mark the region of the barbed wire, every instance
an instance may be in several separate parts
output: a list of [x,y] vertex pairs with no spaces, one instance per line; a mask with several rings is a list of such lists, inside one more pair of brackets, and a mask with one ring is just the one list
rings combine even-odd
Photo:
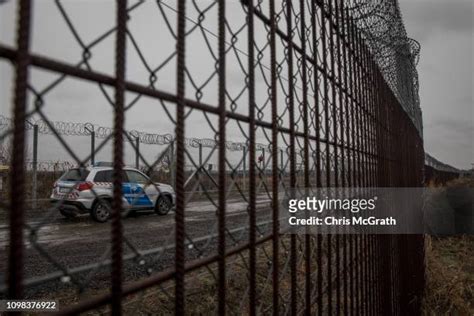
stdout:
[[[75,161],[60,160],[62,161],[46,160],[44,161],[37,161],[37,167],[39,171],[43,170],[47,171],[56,170],[67,170],[78,165]],[[429,166],[439,171],[452,172],[458,173],[463,171],[450,165],[442,162],[425,152],[425,165]],[[32,169],[33,161],[30,160],[26,162],[28,169]],[[5,149],[0,146],[0,157],[2,157],[2,154]],[[199,139],[191,139],[191,141],[199,141]],[[205,139],[201,141],[205,141],[209,139]]]
[[[29,120],[26,126],[26,130],[32,130],[34,125],[38,125],[38,133],[46,135],[53,135],[54,133],[50,126],[54,127],[54,131],[63,136],[91,136],[93,131],[96,138],[100,138],[104,139],[113,134],[113,129],[109,127],[104,127],[96,124],[75,122],[59,121],[47,121],[41,120]],[[144,144],[161,145],[169,145],[174,142],[174,136],[171,134],[154,134],[135,130],[125,131],[134,139],[139,139],[140,143]],[[218,147],[218,140],[209,138],[185,138],[185,144],[190,147],[197,148],[201,146],[205,148],[211,148]],[[226,149],[230,151],[244,151],[248,147],[247,143],[240,142],[226,141]],[[13,120],[0,114],[0,131],[7,133],[13,128]],[[262,151],[271,152],[271,144],[256,143],[256,149]]]
[[449,172],[458,173],[462,172],[461,170],[442,162],[438,160],[432,156],[427,153],[425,153],[425,165],[427,165],[439,171]]
[[[59,161],[48,160],[46,161],[40,161],[36,162],[36,168],[39,172],[45,171],[62,172],[69,170],[78,166],[76,162],[72,161],[63,160]],[[27,170],[31,170],[33,169],[35,164],[32,160],[28,160],[27,162],[26,160],[26,166]]]
[[416,67],[420,57],[421,46],[417,41],[408,37],[404,24],[398,1],[366,0],[353,0],[348,2],[348,8],[365,38],[366,42],[382,72],[387,82],[404,109],[408,114],[417,128],[422,138],[422,112],[420,106],[418,73]]

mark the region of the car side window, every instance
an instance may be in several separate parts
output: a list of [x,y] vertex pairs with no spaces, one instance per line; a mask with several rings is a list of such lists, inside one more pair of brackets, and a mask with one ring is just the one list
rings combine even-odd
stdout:
[[107,170],[103,171],[98,171],[94,178],[94,182],[112,182],[113,180],[113,170]]
[[129,182],[134,183],[146,184],[149,183],[149,179],[143,175],[135,171],[127,170],[126,172],[128,179]]
[[[94,178],[94,182],[113,182],[113,170],[105,170],[103,171],[98,171],[95,176]],[[122,175],[123,182],[128,182],[127,175],[125,172]]]

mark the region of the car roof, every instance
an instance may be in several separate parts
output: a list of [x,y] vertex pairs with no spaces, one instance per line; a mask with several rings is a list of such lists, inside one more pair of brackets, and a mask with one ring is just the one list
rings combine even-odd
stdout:
[[[90,172],[95,172],[104,171],[113,170],[113,167],[105,166],[89,166],[84,168],[82,168]],[[128,170],[135,171],[142,173],[141,171],[135,168],[126,166],[122,169],[126,171]],[[76,167],[68,170],[74,170],[81,169],[80,167]]]
[[[92,171],[100,171],[113,170],[113,167],[109,167],[100,166],[96,167],[90,167],[88,168]],[[131,167],[124,167],[123,170],[128,170],[137,171],[141,172],[141,171],[135,168]]]

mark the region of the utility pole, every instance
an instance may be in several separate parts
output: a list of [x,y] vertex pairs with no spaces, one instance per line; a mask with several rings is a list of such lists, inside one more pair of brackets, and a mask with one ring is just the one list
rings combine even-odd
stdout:
[[33,150],[32,171],[32,208],[35,209],[37,208],[37,178],[38,146],[38,125],[26,120],[26,123],[32,127],[33,127]]
[[95,163],[95,133],[94,126],[88,122],[85,126],[86,131],[88,131],[90,135],[90,148],[91,146],[90,152],[91,150],[90,159],[90,163],[92,167]]

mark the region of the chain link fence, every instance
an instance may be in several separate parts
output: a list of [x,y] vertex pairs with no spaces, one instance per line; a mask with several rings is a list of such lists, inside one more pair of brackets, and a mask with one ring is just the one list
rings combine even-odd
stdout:
[[[0,285],[1,296],[9,298],[58,298],[62,315],[87,313],[212,314],[375,314],[419,314],[424,285],[423,235],[289,235],[280,228],[283,200],[299,189],[329,187],[422,187],[424,155],[413,48],[406,37],[397,2],[324,0],[314,1],[209,0],[82,2],[59,0],[42,3],[22,0],[1,5],[17,13],[15,45],[0,43],[0,63],[13,72],[11,119],[0,117],[0,141],[12,144],[8,198],[0,202],[8,216],[2,217],[2,240],[8,259],[0,268],[5,277]],[[56,221],[57,207],[42,207],[41,217],[31,220],[27,198],[31,132],[52,140],[36,151],[53,156],[62,151],[75,166],[86,166],[106,149],[114,170],[111,224],[95,225],[83,220]],[[175,212],[163,217],[148,216],[132,220],[122,206],[122,171],[126,162],[131,160],[150,176],[170,151],[170,168],[177,197]],[[47,30],[34,27],[33,14],[38,23],[59,23],[58,38],[39,48],[31,41]],[[59,43],[71,54],[55,50],[52,42]],[[88,121],[97,120],[100,124],[65,123],[68,121]],[[80,143],[70,137],[80,135],[91,139]],[[395,38],[402,49],[393,49],[389,40]],[[37,156],[31,168],[42,168]],[[146,125],[151,132],[138,132]],[[202,199],[191,198],[198,191]]]

